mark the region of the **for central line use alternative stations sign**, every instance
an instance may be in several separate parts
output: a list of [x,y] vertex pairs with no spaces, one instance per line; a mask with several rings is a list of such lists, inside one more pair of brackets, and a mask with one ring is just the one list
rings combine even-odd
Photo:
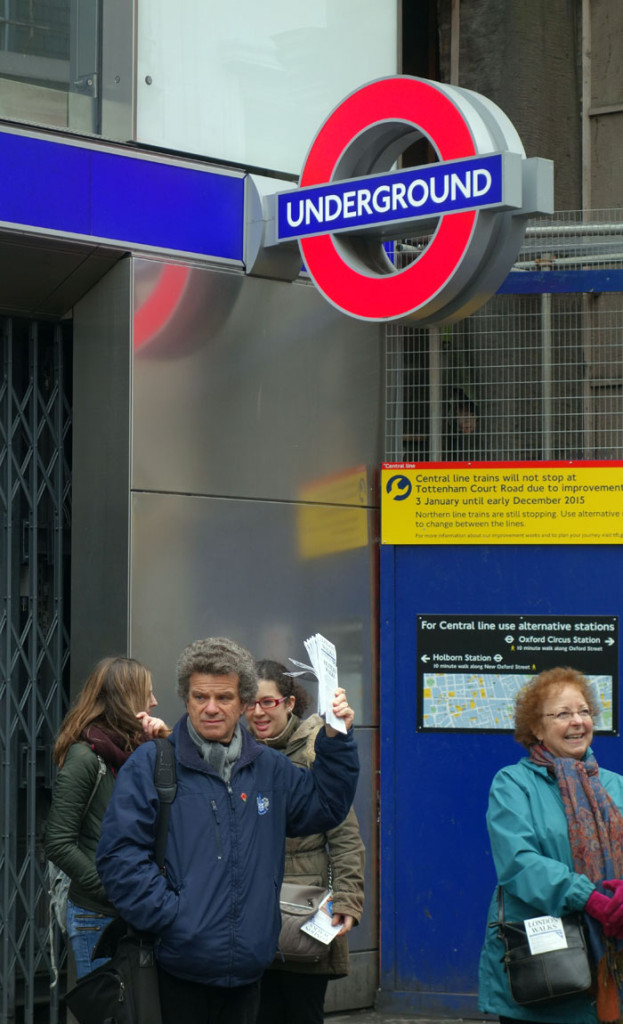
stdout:
[[618,668],[618,616],[444,615],[417,615],[417,656],[418,730],[502,731],[513,729],[514,699],[518,691],[538,672],[561,665],[571,665],[591,679],[603,711],[594,726],[603,731],[617,731],[616,704]]

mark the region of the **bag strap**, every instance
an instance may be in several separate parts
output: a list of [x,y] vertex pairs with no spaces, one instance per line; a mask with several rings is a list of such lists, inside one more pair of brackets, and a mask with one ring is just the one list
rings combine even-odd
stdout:
[[504,925],[504,914],[503,895],[503,891],[502,886],[498,885],[497,892],[498,921],[498,925]]
[[87,802],[82,812],[80,819],[80,826],[81,826],[86,816],[95,796],[100,783],[102,779],[107,772],[107,764],[99,754],[97,755],[98,766],[98,770],[94,785]]
[[100,755],[96,755],[98,760],[98,773],[92,790],[81,816],[81,824],[86,816],[96,794],[99,785],[103,777],[107,771],[107,767],[106,763]]
[[[154,850],[155,860],[161,872],[165,874],[165,857],[168,834],[168,826],[171,804],[175,797],[177,789],[174,749],[168,739],[154,736],[153,741],[156,745],[156,759],[154,767],[154,782],[158,793],[159,803],[159,814],[156,831],[156,837]],[[120,940],[127,935],[137,934],[130,924],[121,917],[114,917],[102,932],[93,952],[93,958],[112,957]],[[148,955],[140,966],[149,966],[151,961]],[[145,1019],[139,1015],[139,1022]],[[149,939],[147,935],[140,939]]]
[[154,853],[156,862],[160,870],[164,873],[165,858],[168,835],[168,827],[171,805],[176,795],[177,788],[175,759],[173,747],[168,738],[156,737],[154,741],[156,745],[156,760],[154,770],[154,782],[157,790],[160,803],[160,812],[158,821]]
[[504,917],[503,894],[502,886],[498,885],[497,890],[497,921],[494,920],[489,922],[488,928],[497,928],[497,935],[500,940],[504,941]]

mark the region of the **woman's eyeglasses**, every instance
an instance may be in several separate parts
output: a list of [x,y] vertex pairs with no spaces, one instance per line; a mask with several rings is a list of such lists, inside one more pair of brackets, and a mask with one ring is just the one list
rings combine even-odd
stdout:
[[568,711],[561,711],[557,713],[547,713],[542,717],[551,717],[561,723],[568,723],[571,719],[577,715],[583,720],[586,720],[592,718],[591,712],[588,708],[584,708],[574,712]]
[[247,706],[247,711],[254,711],[257,705],[263,710],[270,710],[275,708],[287,699],[286,697],[275,698],[265,697],[254,701],[250,701]]

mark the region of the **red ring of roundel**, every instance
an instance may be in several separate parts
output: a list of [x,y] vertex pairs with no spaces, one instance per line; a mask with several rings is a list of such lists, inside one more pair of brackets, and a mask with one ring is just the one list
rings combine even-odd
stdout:
[[[432,240],[417,262],[399,272],[383,276],[358,272],[344,262],[330,234],[300,240],[304,261],[316,285],[329,301],[350,315],[364,319],[387,320],[404,316],[420,308],[430,301],[450,279],[465,256],[472,234],[476,213],[470,211],[443,215]],[[300,187],[330,183],[338,161],[350,143],[365,129],[381,122],[400,121],[415,124],[433,143],[441,161],[471,157],[477,154],[471,131],[463,116],[448,97],[431,83],[406,77],[395,77],[370,83],[346,98],[327,119],[312,144],[300,180]]]

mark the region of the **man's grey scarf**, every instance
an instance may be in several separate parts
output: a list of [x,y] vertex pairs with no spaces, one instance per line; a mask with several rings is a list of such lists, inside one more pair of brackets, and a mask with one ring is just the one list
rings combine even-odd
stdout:
[[203,739],[191,724],[190,719],[187,719],[187,727],[189,735],[202,757],[213,768],[227,784],[230,779],[233,767],[240,757],[242,742],[241,726],[237,722],[234,733],[229,745]]

